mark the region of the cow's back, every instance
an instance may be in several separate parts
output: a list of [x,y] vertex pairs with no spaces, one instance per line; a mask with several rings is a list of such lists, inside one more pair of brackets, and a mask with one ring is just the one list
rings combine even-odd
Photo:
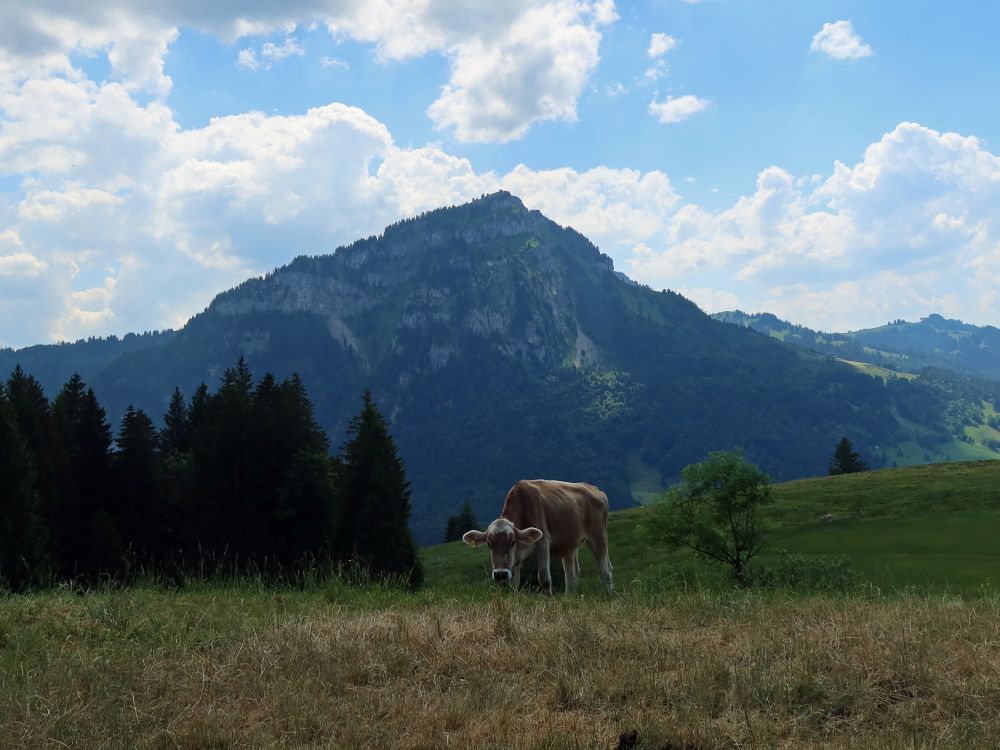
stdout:
[[513,522],[516,527],[522,529],[534,526],[540,529],[549,541],[552,553],[558,557],[571,552],[577,548],[581,541],[606,528],[608,509],[607,495],[592,485],[551,480],[520,480],[508,493],[501,515]]

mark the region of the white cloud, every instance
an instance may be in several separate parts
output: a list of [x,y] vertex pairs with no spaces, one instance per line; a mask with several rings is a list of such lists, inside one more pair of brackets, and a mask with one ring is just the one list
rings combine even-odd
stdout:
[[678,41],[673,37],[665,33],[658,33],[651,34],[650,44],[647,49],[647,56],[653,60],[653,64],[645,70],[643,78],[649,84],[668,74],[668,65],[664,55],[677,47]]
[[856,60],[873,55],[873,51],[869,45],[865,44],[855,31],[850,20],[840,20],[832,23],[825,23],[820,31],[815,34],[810,47],[811,51],[821,52],[836,60]]
[[[269,41],[261,45],[259,58],[255,48],[245,48],[239,51],[237,58],[237,66],[256,72],[260,70],[270,70],[273,64],[292,56],[303,56],[306,52],[293,37],[289,36],[284,40],[283,44],[279,46]],[[331,58],[323,58],[324,62]]]
[[287,37],[281,47],[271,42],[266,42],[261,49],[261,56],[266,59],[273,61],[279,61],[291,56],[303,56],[305,51],[293,37]]
[[451,78],[427,111],[438,129],[454,128],[456,139],[466,142],[504,142],[521,138],[533,123],[558,119],[575,121],[577,101],[591,72],[597,65],[601,26],[608,22],[607,6],[557,2],[527,9],[506,28],[502,35],[464,40],[450,46]]
[[47,264],[29,253],[20,252],[8,254],[0,254],[0,276],[12,276],[33,277],[38,276],[46,270]]
[[116,77],[129,91],[144,89],[164,98],[173,84],[163,71],[165,54],[182,26],[213,34],[230,43],[250,36],[284,33],[284,43],[265,42],[259,49],[249,46],[239,50],[236,65],[254,71],[305,51],[291,35],[300,22],[312,28],[320,21],[334,35],[374,45],[378,58],[386,62],[433,53],[447,57],[451,75],[426,111],[439,129],[452,130],[459,140],[473,142],[504,142],[522,137],[533,124],[550,120],[575,120],[577,101],[597,63],[602,29],[618,19],[613,0],[514,0],[485,4],[464,0],[366,0],[352,4],[336,0],[291,0],[285,3],[176,3],[165,0],[111,0],[98,4],[41,0],[31,3],[0,4],[0,80],[20,81],[50,72],[78,78],[69,59],[73,53],[106,54]]
[[739,297],[735,294],[725,290],[709,288],[694,288],[682,287],[674,290],[693,301],[705,312],[710,313],[718,311],[736,309],[739,305]]
[[654,99],[649,103],[648,112],[658,118],[661,123],[668,124],[680,122],[711,107],[711,100],[703,99],[693,95],[684,95],[676,98],[669,96],[662,102],[658,102]]
[[349,70],[350,66],[347,62],[328,56],[321,57],[320,63],[323,68],[338,70]]
[[[562,224],[576,226],[642,282],[688,291],[700,304],[769,310],[817,327],[855,327],[937,311],[978,322],[1000,321],[1000,229],[994,207],[1000,204],[1000,161],[977,139],[904,122],[868,148],[855,165],[834,164],[827,176],[794,175],[776,166],[763,170],[752,193],[715,212],[683,201],[665,173],[608,168],[540,170],[522,164],[505,174],[481,171],[441,146],[401,147],[385,125],[360,109],[335,103],[286,117],[253,112],[213,119],[203,127],[183,130],[161,97],[166,87],[158,43],[188,24],[234,42],[248,34],[281,34],[269,58],[260,46],[250,48],[258,65],[296,54],[288,42],[304,17],[318,17],[336,33],[372,43],[385,62],[429,52],[444,53],[452,64],[438,123],[464,138],[512,139],[539,120],[574,116],[576,97],[596,59],[601,29],[615,17],[610,3],[491,3],[485,17],[457,12],[455,3],[396,4],[390,0],[359,6],[261,6],[247,19],[218,4],[156,6],[160,25],[129,27],[153,6],[116,0],[106,12],[88,4],[72,5],[79,17],[44,29],[25,8],[0,7],[0,174],[20,180],[20,188],[0,196],[0,345],[177,325],[222,289],[285,262],[299,252],[318,253],[377,231],[398,218],[505,187]],[[128,48],[115,36],[148,40],[151,53],[120,54],[111,81],[97,84],[72,67],[68,55]],[[683,96],[649,104],[651,114],[673,123],[710,106],[708,100]],[[549,99],[543,105],[528,96],[524,76],[537,75]],[[462,57],[473,47],[484,51],[481,59]],[[381,23],[390,16],[401,21],[391,29]]]
[[258,71],[261,67],[256,55],[256,51],[252,48],[245,48],[240,50],[237,57],[237,66],[253,71]]
[[57,88],[25,84],[7,99],[15,119],[5,119],[0,164],[41,162],[59,145],[74,161],[51,159],[24,182],[23,196],[0,207],[0,315],[11,321],[30,313],[32,325],[0,330],[0,345],[166,327],[202,309],[217,291],[281,264],[299,252],[323,253],[408,215],[462,201],[502,187],[520,195],[528,206],[586,234],[637,280],[686,292],[705,308],[726,307],[770,311],[819,328],[853,328],[936,311],[977,322],[997,322],[1000,281],[1000,227],[993,208],[1000,203],[1000,160],[977,139],[903,123],[870,146],[856,165],[835,164],[826,179],[795,176],[777,166],[761,171],[755,191],[718,212],[684,202],[665,173],[606,168],[537,170],[521,164],[506,174],[477,172],[473,164],[438,147],[400,148],[384,124],[359,109],[335,103],[291,117],[253,113],[216,118],[203,128],[182,131],[161,104],[138,105],[118,83],[52,82]]
[[836,162],[831,175],[817,184],[809,177],[797,179],[775,166],[760,173],[756,191],[723,211],[711,212],[689,205],[680,205],[663,230],[632,256],[630,270],[638,278],[651,284],[693,289],[723,289],[737,295],[741,309],[770,311],[801,323],[827,329],[859,328],[899,317],[914,319],[936,311],[980,323],[1000,323],[1000,227],[993,208],[1000,200],[1000,158],[986,150],[980,140],[953,133],[941,133],[913,123],[903,123],[867,148],[862,159],[852,167]]
[[660,58],[668,52],[676,48],[678,41],[673,37],[668,34],[658,32],[652,34],[647,52],[647,56],[653,59]]
[[582,172],[567,168],[551,170],[533,170],[523,165],[519,165],[500,180],[502,187],[521,197],[527,206],[541,211],[561,224],[572,226],[593,240],[607,252],[620,257],[633,245],[655,236],[663,227],[664,218],[678,205],[679,199],[666,174],[656,171],[643,174],[635,170],[600,167]]

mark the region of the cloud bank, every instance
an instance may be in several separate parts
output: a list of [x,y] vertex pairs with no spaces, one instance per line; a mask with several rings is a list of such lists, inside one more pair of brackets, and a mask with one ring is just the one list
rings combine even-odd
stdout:
[[[606,166],[584,170],[517,167],[505,173],[482,171],[441,145],[400,146],[384,123],[361,109],[337,101],[289,116],[251,112],[212,119],[205,127],[182,129],[163,97],[171,85],[162,57],[182,28],[192,27],[234,42],[253,34],[278,33],[280,42],[249,47],[260,64],[296,54],[295,29],[308,17],[326,24],[331,33],[368,41],[386,61],[432,52],[448,55],[452,75],[430,108],[439,125],[469,140],[515,138],[535,121],[575,116],[575,99],[596,61],[600,30],[615,19],[612,3],[498,3],[473,25],[458,3],[399,4],[386,0],[366,4],[367,13],[321,0],[266,7],[242,15],[223,4],[117,2],[97,8],[85,3],[47,25],[34,4],[0,7],[0,180],[18,187],[0,193],[0,345],[17,345],[182,325],[219,291],[306,253],[323,253],[409,215],[505,187],[529,205],[589,236],[625,271],[642,282],[685,292],[709,311],[724,307],[769,311],[820,329],[854,328],[938,312],[980,323],[1000,323],[1000,232],[994,210],[1000,202],[1000,160],[977,138],[903,122],[869,146],[854,164],[834,163],[824,175],[794,175],[776,165],[760,171],[754,191],[719,211],[697,206],[665,173]],[[650,104],[650,113],[672,123],[705,109],[708,101],[683,95]],[[72,64],[78,54],[106,54],[112,75],[101,83],[90,80]],[[533,97],[520,76],[528,71],[545,96]],[[651,39],[650,48],[666,55],[667,41]]]

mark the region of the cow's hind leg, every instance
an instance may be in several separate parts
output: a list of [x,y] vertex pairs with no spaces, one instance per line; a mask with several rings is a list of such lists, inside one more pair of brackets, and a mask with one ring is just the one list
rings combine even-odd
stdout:
[[613,588],[613,570],[608,553],[608,545],[606,535],[602,535],[598,538],[594,538],[590,540],[590,546],[594,554],[601,579],[605,587],[606,591],[610,594]]
[[544,539],[540,540],[536,545],[536,557],[538,572],[538,579],[542,593],[552,595],[552,585],[550,565],[550,550]]
[[568,595],[576,592],[580,573],[580,569],[578,557],[578,551],[574,552],[562,558],[565,580],[565,590]]

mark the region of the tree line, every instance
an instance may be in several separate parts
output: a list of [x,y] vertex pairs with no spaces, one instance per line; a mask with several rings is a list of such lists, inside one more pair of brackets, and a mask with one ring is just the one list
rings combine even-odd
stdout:
[[128,407],[114,438],[101,403],[78,375],[73,375],[49,402],[38,380],[18,366],[0,387],[0,585],[15,590],[67,580],[87,585],[102,581],[128,582],[137,576],[186,577],[250,571],[266,576],[294,577],[309,569],[372,577],[390,577],[419,587],[423,572],[409,528],[410,488],[393,439],[369,392],[365,392],[360,412],[350,421],[347,440],[338,455],[331,455],[329,440],[316,421],[303,382],[295,375],[281,382],[268,372],[256,383],[243,357],[224,373],[214,393],[204,383],[187,399],[175,388],[159,429],[144,411]]

